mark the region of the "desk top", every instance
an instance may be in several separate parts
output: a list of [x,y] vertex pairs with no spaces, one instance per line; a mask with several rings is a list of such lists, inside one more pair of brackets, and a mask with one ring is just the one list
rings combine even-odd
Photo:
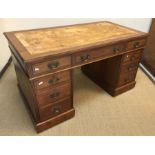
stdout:
[[51,28],[47,28],[30,30],[11,32],[4,33],[7,38],[10,42],[15,48],[18,52],[21,57],[25,60],[29,60],[35,58],[39,58],[37,57],[52,55],[63,54],[67,52],[74,51],[89,47],[93,45],[100,45],[110,43],[108,42],[119,41],[125,39],[129,39],[135,37],[142,36],[140,35],[145,35],[145,33],[138,31],[125,27],[109,22],[96,22],[94,23],[81,24],[75,25],[67,26]]

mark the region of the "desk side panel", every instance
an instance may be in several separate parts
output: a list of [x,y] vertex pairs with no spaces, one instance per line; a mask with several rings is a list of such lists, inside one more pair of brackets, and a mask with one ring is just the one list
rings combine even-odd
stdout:
[[29,109],[32,115],[34,122],[39,122],[39,116],[37,104],[35,99],[35,95],[33,91],[32,85],[24,71],[21,66],[17,59],[14,55],[12,55],[15,68],[17,79],[18,85],[20,89],[19,89],[24,97],[24,98],[26,101],[27,106]]

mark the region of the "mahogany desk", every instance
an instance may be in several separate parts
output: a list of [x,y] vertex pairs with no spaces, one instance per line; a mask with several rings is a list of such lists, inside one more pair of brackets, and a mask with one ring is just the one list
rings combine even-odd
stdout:
[[26,102],[32,116],[36,130],[40,132],[74,116],[75,112],[73,105],[73,79],[72,72],[74,68],[78,67],[82,68],[83,73],[113,96],[120,94],[134,87],[136,82],[135,79],[139,63],[141,58],[141,54],[146,42],[147,34],[142,32],[125,27],[109,22],[96,22],[94,23],[80,24],[76,25],[60,27],[39,29],[4,33],[8,40],[14,63],[18,84],[20,91],[26,100]]

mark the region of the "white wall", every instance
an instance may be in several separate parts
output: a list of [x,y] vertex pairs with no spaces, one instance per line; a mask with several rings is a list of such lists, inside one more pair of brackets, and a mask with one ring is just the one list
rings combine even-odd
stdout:
[[146,32],[148,32],[151,20],[150,18],[142,18],[138,19],[128,18],[121,19],[117,18],[114,19],[110,18],[95,19],[89,18],[81,18],[71,19],[73,18],[65,19],[55,19],[57,18],[50,19],[46,18],[42,19],[37,18],[39,19],[0,19],[0,72],[2,68],[3,68],[7,61],[10,55],[10,52],[7,45],[7,42],[2,33],[3,32],[15,30],[31,29],[34,28],[48,27],[62,25],[66,25],[80,23],[90,22],[95,21],[106,20],[110,21],[126,26],[140,30]]

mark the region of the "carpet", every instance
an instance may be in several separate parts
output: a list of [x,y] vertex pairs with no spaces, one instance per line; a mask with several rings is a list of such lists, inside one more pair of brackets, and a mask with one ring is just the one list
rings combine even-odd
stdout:
[[16,77],[13,65],[11,65],[0,80],[0,135],[6,135],[10,136],[14,135],[29,135],[52,136],[57,136],[55,135],[64,136],[78,135],[89,136],[95,136],[99,135],[112,136],[119,136],[128,135],[132,136],[137,135],[155,135],[155,86],[143,72],[139,69],[136,79],[137,83],[135,88],[116,97],[112,97],[85,76],[77,69],[75,69],[74,74],[74,97],[75,117],[49,129],[41,133],[37,134],[34,129],[31,119],[26,109],[16,84]]

